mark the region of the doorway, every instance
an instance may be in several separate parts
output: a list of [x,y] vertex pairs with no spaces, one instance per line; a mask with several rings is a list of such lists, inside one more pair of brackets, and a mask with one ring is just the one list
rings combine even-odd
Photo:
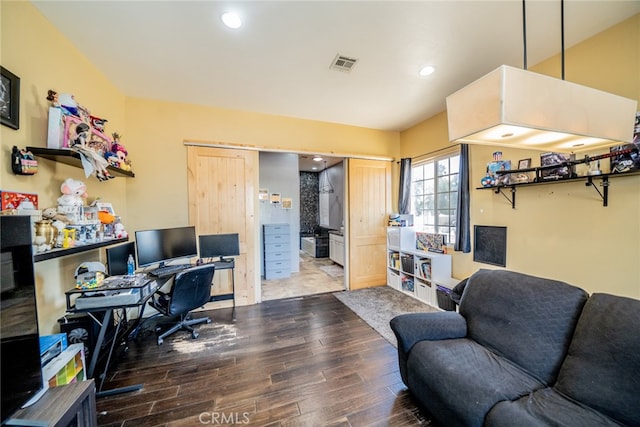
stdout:
[[[291,268],[284,278],[265,278],[264,271],[261,277],[262,301],[345,290],[344,268],[329,257],[329,231],[340,233],[344,220],[344,187],[343,158],[311,155],[307,154],[260,152],[260,188],[263,193],[263,198],[260,202],[261,225],[267,224],[288,223],[291,230],[290,234],[289,256]],[[271,201],[273,192],[277,195],[281,192],[281,202],[291,202],[291,211],[284,210],[285,206]]]

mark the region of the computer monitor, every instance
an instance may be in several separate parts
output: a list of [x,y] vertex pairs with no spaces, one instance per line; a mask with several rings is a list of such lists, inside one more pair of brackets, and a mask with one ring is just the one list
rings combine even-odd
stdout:
[[127,264],[129,255],[132,255],[134,259],[134,270],[135,268],[136,249],[135,242],[127,242],[129,243],[110,247],[106,249],[107,267],[107,274],[111,276],[118,275],[125,275],[128,273]]
[[201,235],[199,237],[200,258],[211,258],[220,257],[221,261],[226,256],[237,256],[240,254],[239,249],[239,236],[236,232],[231,234],[223,234]]
[[139,231],[135,231],[138,267],[144,267],[156,264],[164,265],[170,261],[183,258],[197,257],[196,235],[194,226]]

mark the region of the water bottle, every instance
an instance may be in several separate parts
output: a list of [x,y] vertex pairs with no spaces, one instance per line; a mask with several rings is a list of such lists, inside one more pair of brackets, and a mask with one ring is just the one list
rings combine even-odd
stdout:
[[127,275],[129,276],[133,276],[134,274],[135,265],[133,257],[131,254],[129,254],[127,262]]

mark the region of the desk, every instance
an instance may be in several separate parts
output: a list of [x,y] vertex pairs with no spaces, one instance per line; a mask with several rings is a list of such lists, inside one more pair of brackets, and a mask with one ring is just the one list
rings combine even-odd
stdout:
[[236,309],[235,298],[235,259],[221,259],[221,260],[212,262],[215,266],[215,271],[222,270],[231,270],[231,276],[232,292],[227,294],[211,295],[210,302],[222,301],[229,300],[233,300],[232,319],[234,322],[236,319],[236,314],[235,307]]
[[[131,336],[135,336],[142,320],[145,306],[147,302],[160,287],[171,278],[161,279],[151,279],[143,274],[137,274],[135,282],[127,284],[120,283],[117,278],[110,278],[119,283],[111,285],[109,280],[103,286],[93,289],[73,289],[66,292],[67,313],[88,313],[100,328],[94,347],[91,352],[91,358],[87,371],[87,377],[94,378],[97,364],[109,327],[113,323],[114,313],[118,311],[120,315],[116,323],[113,338],[109,344],[109,349],[103,372],[99,375],[100,379],[97,396],[102,396],[136,390],[143,386],[139,385],[103,392],[102,387],[107,374],[116,343],[122,339],[126,340]],[[126,309],[139,307],[140,311],[136,320],[132,325],[128,324]],[[106,296],[87,296],[101,292]],[[94,315],[99,312],[104,312],[101,319]],[[80,297],[82,304],[78,305]]]

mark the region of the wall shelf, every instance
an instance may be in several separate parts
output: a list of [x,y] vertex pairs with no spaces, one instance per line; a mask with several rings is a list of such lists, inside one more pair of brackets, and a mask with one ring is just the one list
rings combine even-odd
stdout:
[[[33,155],[57,162],[80,168],[82,168],[81,160],[79,154],[69,149],[53,149],[38,147],[26,147]],[[136,176],[133,172],[111,166],[107,166],[107,170],[114,176],[134,178]]]
[[35,254],[34,257],[34,262],[38,262],[74,254],[83,252],[107,246],[128,241],[128,237],[115,239],[106,239],[100,242],[92,243],[66,248],[61,248]]
[[[636,176],[640,175],[640,170],[618,173],[611,173],[596,175],[574,177],[522,183],[516,183],[505,185],[482,187],[476,187],[477,190],[492,190],[496,194],[502,194],[511,204],[514,210],[516,206],[516,188],[521,187],[552,184],[557,184],[576,181],[584,181],[586,187],[593,187],[598,193],[602,199],[604,207],[608,206],[608,199],[609,179],[627,176]],[[531,169],[515,170],[509,171],[509,173],[518,173],[524,171],[530,171]],[[595,181],[600,181],[602,188],[601,192],[596,185]],[[505,189],[510,189],[510,196],[505,193]]]

